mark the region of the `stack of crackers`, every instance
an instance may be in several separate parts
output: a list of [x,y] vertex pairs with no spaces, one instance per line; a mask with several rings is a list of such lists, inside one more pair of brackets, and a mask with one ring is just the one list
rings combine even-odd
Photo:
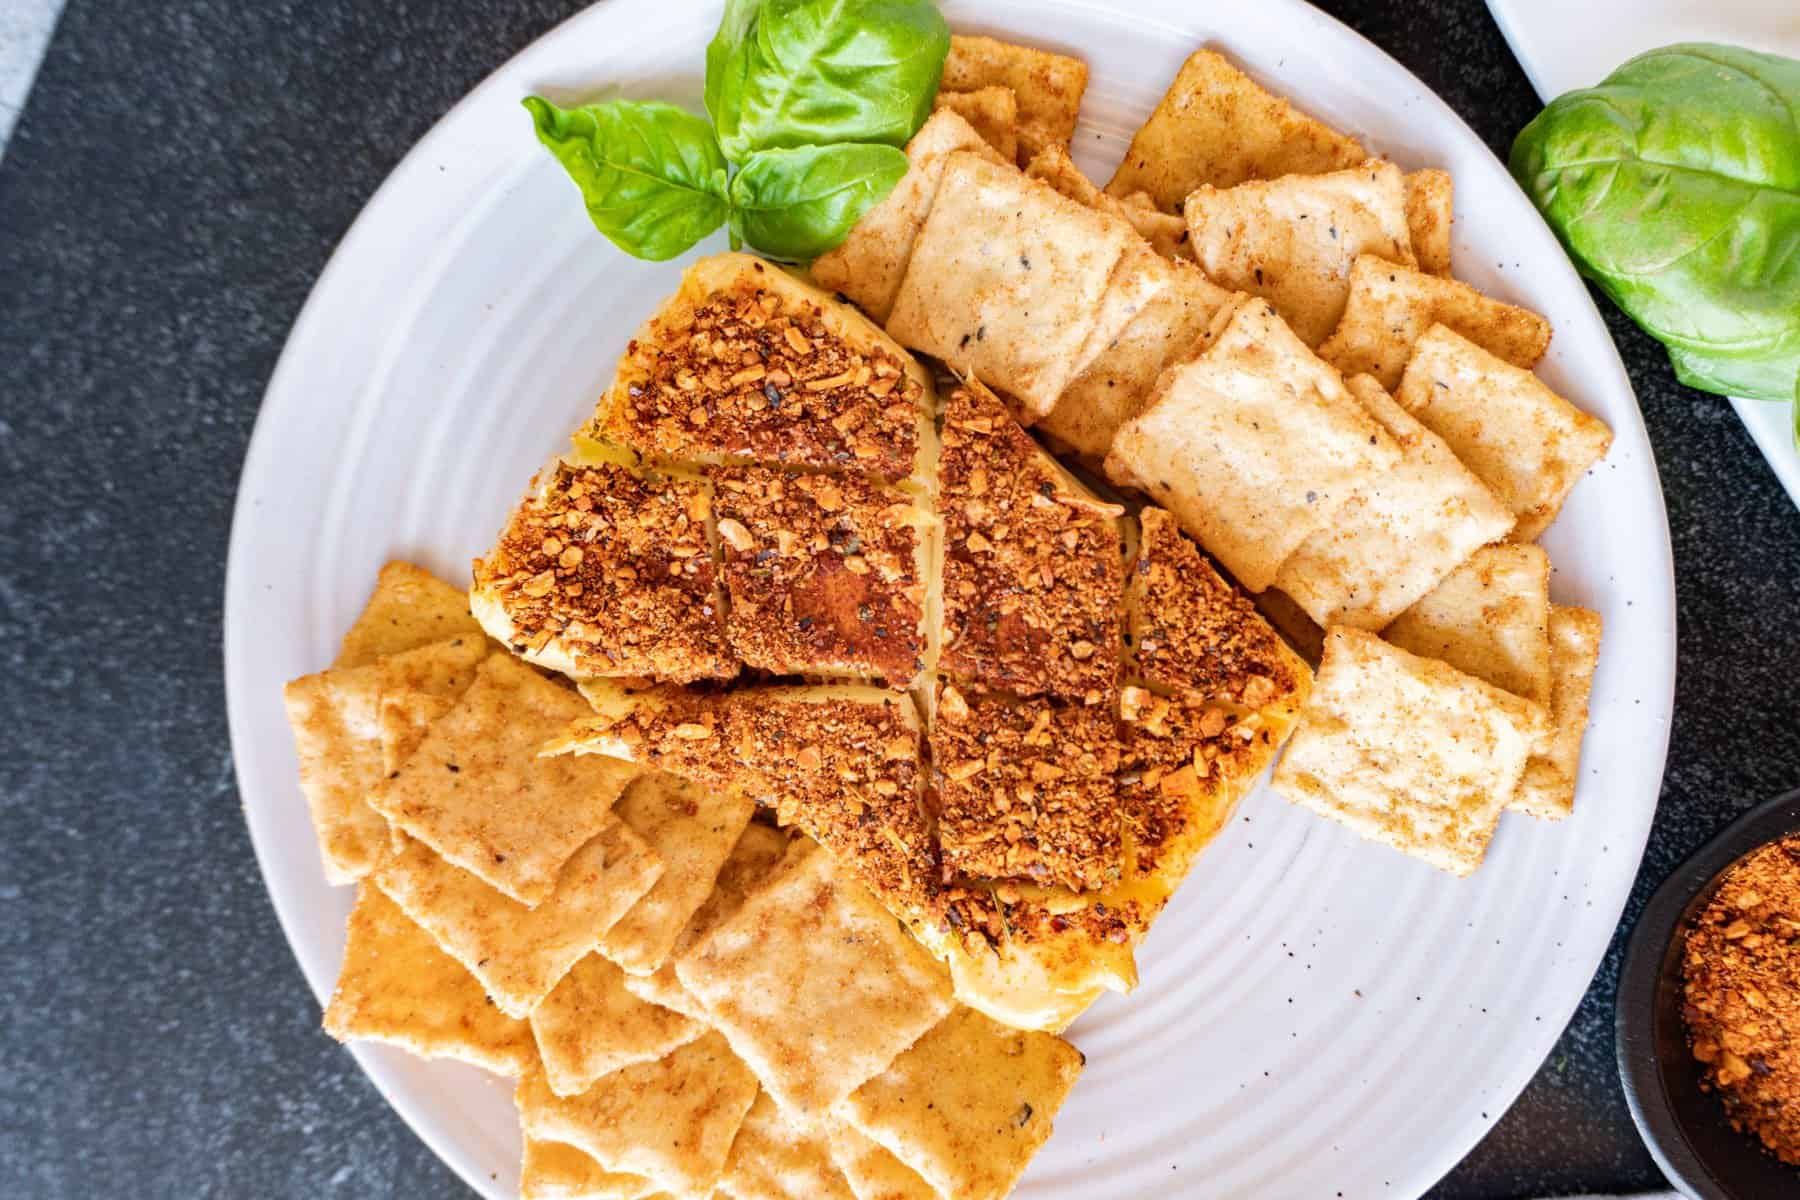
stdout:
[[[1315,662],[1323,656],[1319,684],[1276,788],[1290,798],[1459,874],[1478,865],[1503,807],[1552,818],[1568,814],[1598,641],[1598,615],[1548,603],[1545,556],[1533,546],[1575,484],[1607,451],[1611,432],[1532,374],[1552,335],[1541,315],[1483,294],[1452,275],[1452,178],[1440,169],[1405,171],[1272,94],[1211,49],[1192,54],[1103,190],[1080,173],[1061,140],[1023,136],[1028,111],[1036,129],[1072,129],[1083,75],[1072,59],[983,39],[958,39],[956,89],[909,145],[909,175],[813,272],[876,317],[896,340],[988,383],[1053,447],[1103,472],[1114,486],[1166,508]],[[1347,705],[1351,660],[1374,656],[1408,682]],[[994,116],[1008,106],[974,98],[992,88],[1012,88],[1018,128],[996,134]]]
[[330,878],[358,885],[342,971],[323,1023],[336,1038],[377,1040],[515,1077],[524,1140],[523,1197],[931,1198],[1004,1196],[1044,1139],[1084,1060],[1060,1037],[1011,1029],[954,1002],[947,972],[817,845],[758,821],[742,791],[707,788],[603,758],[540,757],[541,744],[587,706],[577,694],[487,641],[469,614],[466,595],[411,565],[390,563],[334,667],[288,685],[303,778]]

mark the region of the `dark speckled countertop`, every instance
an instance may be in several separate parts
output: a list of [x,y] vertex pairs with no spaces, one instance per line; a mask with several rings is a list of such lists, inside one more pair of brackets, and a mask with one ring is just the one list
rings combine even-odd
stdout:
[[[581,5],[581,0],[162,0],[70,0],[0,173],[0,731],[0,1197],[458,1196],[463,1188],[388,1109],[348,1056],[317,1032],[317,1011],[272,917],[241,819],[225,731],[219,632],[226,538],[237,473],[264,385],[293,318],[335,243],[388,170],[446,108],[501,61]],[[1732,815],[1800,780],[1800,518],[1723,402],[1676,387],[1658,347],[1610,314],[1658,453],[1675,543],[1681,671],[1666,784],[1628,924],[1652,885]],[[1572,1024],[1520,1101],[1433,1196],[1495,1200],[1559,1192],[1639,1189],[1661,1182],[1630,1124],[1614,1071],[1611,1017],[1616,945]],[[1339,0],[1325,5],[1419,73],[1500,153],[1538,105],[1480,0]]]

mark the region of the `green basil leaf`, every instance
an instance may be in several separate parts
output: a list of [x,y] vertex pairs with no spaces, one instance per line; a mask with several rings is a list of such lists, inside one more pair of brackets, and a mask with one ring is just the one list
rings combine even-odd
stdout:
[[757,150],[848,142],[903,145],[930,114],[950,40],[949,28],[933,3],[923,0],[728,0],[720,30],[708,52],[706,103],[727,156],[740,164]]
[[604,235],[625,252],[639,258],[662,261],[682,253],[726,222],[728,166],[706,121],[668,103],[617,100],[565,110],[535,96],[522,102],[532,115],[539,140],[557,157],[581,190],[591,220]]
[[880,144],[841,144],[761,150],[747,158],[730,184],[732,233],[772,257],[794,261],[808,261],[839,245],[863,214],[886,197],[907,170],[908,160],[900,149]]
[[721,112],[736,110],[748,59],[745,50],[764,0],[725,0],[721,23],[706,51],[703,104],[718,128],[724,129]]
[[1559,236],[1577,266],[1644,329],[1666,345],[1681,381],[1705,390],[1763,399],[1790,398],[1800,375],[1800,61],[1726,46],[1683,44],[1649,52],[1627,62],[1598,86],[1561,95],[1521,132],[1512,149],[1510,168]]

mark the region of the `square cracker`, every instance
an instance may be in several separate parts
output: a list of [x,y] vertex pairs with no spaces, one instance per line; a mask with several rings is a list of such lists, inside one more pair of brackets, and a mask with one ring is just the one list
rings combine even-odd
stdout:
[[1362,630],[1335,628],[1327,632],[1323,659],[1296,729],[1271,784],[1286,799],[1346,825],[1357,832],[1461,877],[1473,871],[1484,858],[1501,810],[1515,790],[1541,726],[1542,712],[1537,706],[1438,661],[1413,655]]
[[1186,529],[1252,592],[1270,587],[1282,562],[1349,499],[1356,488],[1400,461],[1400,448],[1349,393],[1338,373],[1312,353],[1263,300],[1254,298],[1219,316],[1224,328],[1202,353],[1165,369],[1145,410],[1119,430],[1105,466],[1117,484],[1140,488],[1173,513]]
[[572,1146],[525,1136],[520,1177],[520,1200],[642,1200],[658,1191],[655,1184],[641,1176],[608,1172],[590,1156]]
[[857,1200],[939,1200],[939,1193],[918,1174],[883,1147],[850,1125],[833,1123],[829,1133],[833,1157],[846,1179]]
[[1011,1029],[969,1008],[960,1006],[875,1078],[858,1089],[842,1106],[841,1113],[860,1131],[885,1147],[944,1195],[963,1200],[994,1200],[1007,1194],[1052,1130],[1053,1118],[1080,1074],[1085,1059],[1072,1045],[1050,1034]]
[[1201,345],[1215,317],[1234,299],[1190,263],[1168,262],[1166,287],[1144,305],[1119,335],[1069,385],[1035,427],[1092,463],[1103,462],[1119,429],[1144,409],[1166,364],[1189,356]]
[[1564,500],[1586,470],[1605,455],[1613,437],[1608,426],[1556,394],[1529,371],[1513,365],[1441,324],[1430,329],[1417,344],[1400,383],[1397,399],[1409,412],[1446,441],[1454,452],[1512,508],[1519,520],[1513,535],[1518,541],[1534,541],[1555,518]]
[[1019,107],[1017,97],[1010,87],[992,85],[965,91],[939,91],[934,102],[934,110],[947,109],[963,117],[992,148],[1007,162],[1017,161],[1019,154]]
[[1390,624],[1385,633],[1386,640],[1415,654],[1444,661],[1456,669],[1543,707],[1549,704],[1551,693],[1549,571],[1549,557],[1535,545],[1505,544],[1481,548]]
[[1444,325],[1514,366],[1529,369],[1541,359],[1551,339],[1551,326],[1540,314],[1491,298],[1460,281],[1428,274],[1369,255],[1359,257],[1351,269],[1348,301],[1339,325],[1317,351],[1347,376],[1367,372],[1391,392],[1399,386],[1404,369],[1418,343],[1434,325]]
[[371,1040],[394,1044],[424,1058],[449,1057],[504,1075],[518,1075],[536,1060],[527,1023],[507,1016],[493,1006],[477,980],[375,886],[361,886],[349,920],[346,950],[334,992],[323,1018],[324,1030],[339,1041]]
[[666,773],[656,772],[640,777],[628,787],[615,808],[621,819],[649,844],[664,864],[664,871],[651,890],[614,925],[602,943],[602,953],[629,973],[642,975],[655,972],[668,957],[685,927],[713,890],[716,877],[750,822],[755,804],[745,795],[731,790],[708,788]]
[[1519,787],[1509,807],[1543,819],[1558,820],[1572,814],[1581,746],[1587,723],[1589,695],[1598,662],[1602,620],[1598,613],[1584,608],[1556,606],[1550,612],[1551,670],[1550,733],[1540,753],[1529,761]]
[[604,830],[568,860],[550,897],[529,909],[432,853],[423,843],[414,842],[373,875],[374,882],[480,980],[503,1013],[526,1018],[579,959],[595,949],[607,930],[654,882],[662,867],[649,847],[614,816]]
[[605,825],[614,802],[639,769],[609,758],[539,757],[540,746],[591,711],[577,694],[558,686],[507,654],[489,655],[455,709],[435,722],[400,772],[369,794],[372,808],[444,857],[528,907],[549,897],[564,863]]
[[1449,172],[1429,168],[1408,173],[1405,177],[1405,195],[1406,217],[1412,248],[1419,269],[1430,274],[1448,277],[1451,273],[1451,238],[1453,219],[1453,182]]
[[1166,258],[1192,261],[1192,256],[1187,247],[1188,233],[1185,221],[1179,215],[1161,212],[1142,192],[1122,200],[1106,193],[1089,179],[1074,162],[1066,147],[1053,145],[1042,150],[1028,162],[1026,172],[1029,177],[1043,180],[1063,195],[1087,207],[1125,220],[1148,242],[1156,253]]
[[602,1076],[635,1063],[653,1061],[702,1035],[704,1027],[688,1017],[638,998],[623,987],[624,971],[597,953],[582,958],[531,1013],[530,1023],[550,1086],[558,1095],[577,1095]]
[[343,640],[334,667],[352,667],[367,664],[383,656],[458,637],[482,637],[480,627],[471,614],[466,593],[442,581],[423,568],[396,559],[381,567],[375,588],[364,609]]
[[1183,206],[1193,254],[1206,275],[1222,287],[1264,297],[1308,346],[1317,347],[1337,325],[1348,299],[1350,268],[1360,254],[1368,254],[1409,267],[1415,264],[1407,220],[1405,183],[1400,169],[1389,162],[1374,159],[1352,168],[1321,175],[1293,175],[1270,181],[1247,181],[1225,189],[1204,185],[1188,195]]
[[1275,585],[1294,599],[1319,626],[1348,625],[1377,632],[1426,594],[1476,550],[1505,536],[1513,526],[1512,511],[1463,465],[1443,441],[1406,413],[1370,376],[1361,375],[1346,381],[1350,390],[1402,449],[1402,461],[1361,487],[1326,526],[1312,534],[1280,568]]
[[787,1114],[766,1091],[760,1093],[745,1117],[733,1143],[725,1171],[718,1184],[718,1192],[738,1200],[858,1200],[833,1157],[829,1139],[823,1127],[807,1127]]
[[1025,175],[963,151],[950,155],[931,211],[919,233],[888,323],[888,332],[904,345],[929,352],[1015,398],[1029,414],[1041,417],[1098,348],[1089,346],[1119,260],[1136,236],[1128,226],[1084,207]]
[[370,806],[366,796],[384,780],[389,747],[384,718],[390,702],[415,708],[450,703],[473,682],[476,666],[488,653],[487,641],[478,633],[402,651],[356,667],[337,667],[289,682],[283,694],[299,761],[301,783],[319,839],[327,881],[341,885],[363,877],[390,852],[393,842],[387,819]]
[[1314,175],[1353,166],[1368,157],[1360,143],[1295,109],[1286,99],[1269,93],[1216,51],[1202,49],[1189,56],[1153,113],[1137,133],[1106,190],[1117,197],[1144,190],[1163,210],[1177,211],[1188,193],[1205,184],[1227,188],[1250,179],[1272,179],[1291,174]]
[[755,1078],[718,1033],[710,1032],[656,1061],[630,1066],[609,1074],[577,1097],[557,1097],[542,1072],[530,1071],[521,1079],[515,1096],[526,1137],[566,1143],[586,1153],[609,1171],[644,1176],[660,1188],[680,1196],[708,1196],[720,1179],[734,1138],[758,1091]]
[[464,636],[389,657],[379,664],[386,673],[377,718],[383,777],[392,776],[420,745],[430,724],[452,710],[476,677],[476,670],[492,648],[484,637]]
[[674,960],[722,921],[737,911],[749,894],[762,884],[779,865],[793,839],[790,835],[769,825],[753,823],[744,829],[719,871],[708,896],[679,933],[668,958],[654,974],[638,976],[627,974],[623,986],[640,998],[704,1022],[707,1010],[683,988],[675,972]]
[[821,1114],[882,1069],[951,1008],[950,983],[943,969],[877,901],[810,843],[796,843],[772,878],[676,963],[676,975],[776,1099],[808,1118]]
[[1017,96],[1019,163],[1027,162],[1048,144],[1068,145],[1074,135],[1089,68],[1081,59],[981,36],[953,35],[939,86],[943,91],[970,91],[991,86],[1005,86]]
[[907,143],[908,171],[887,197],[865,214],[840,245],[814,261],[811,270],[815,282],[854,301],[877,322],[886,325],[912,256],[917,236],[924,225],[951,155],[967,151],[995,164],[1008,165],[969,122],[954,111],[939,108]]

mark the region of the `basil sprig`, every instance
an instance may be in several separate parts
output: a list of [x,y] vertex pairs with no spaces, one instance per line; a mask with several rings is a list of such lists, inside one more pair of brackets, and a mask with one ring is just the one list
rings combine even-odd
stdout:
[[949,45],[949,29],[931,0],[726,0],[719,30],[707,49],[704,101],[712,123],[670,104],[617,100],[565,110],[537,96],[526,99],[540,141],[557,157],[580,189],[594,225],[619,248],[639,258],[662,260],[678,255],[722,225],[729,225],[734,246],[742,242],[780,260],[807,261],[837,246],[865,213],[884,199],[907,170],[902,147],[929,115]]
[[1562,95],[1522,131],[1511,150],[1511,170],[1548,220],[1582,273],[1597,283],[1637,324],[1665,345],[1679,380],[1700,390],[1788,403],[1800,387],[1800,61],[1729,46],[1683,43],[1651,51],[1626,63],[1597,86]]

